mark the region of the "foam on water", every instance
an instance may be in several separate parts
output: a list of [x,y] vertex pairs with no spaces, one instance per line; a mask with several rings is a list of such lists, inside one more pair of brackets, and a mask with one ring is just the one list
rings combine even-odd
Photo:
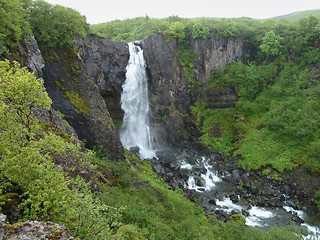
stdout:
[[223,207],[221,209],[228,213],[231,213],[233,211],[237,211],[235,212],[241,213],[241,212],[244,208],[240,205],[233,203],[231,199],[229,198],[224,198],[224,199],[220,201],[218,198],[216,201],[216,205],[221,206],[219,207]]
[[123,90],[121,97],[121,107],[124,112],[123,124],[120,130],[120,139],[124,147],[128,149],[137,146],[140,148],[140,157],[144,159],[151,158],[156,156],[153,146],[153,138],[149,124],[149,106],[148,91],[147,78],[143,54],[141,47],[132,42],[128,44],[130,56],[126,74],[126,80],[122,86]]

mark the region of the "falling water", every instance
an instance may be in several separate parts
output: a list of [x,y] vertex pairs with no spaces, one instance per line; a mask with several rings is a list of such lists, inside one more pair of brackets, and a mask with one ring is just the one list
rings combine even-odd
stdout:
[[121,97],[121,108],[123,109],[124,113],[123,125],[120,132],[120,139],[124,147],[128,149],[137,146],[140,148],[140,157],[144,159],[155,157],[155,152],[152,145],[152,138],[149,123],[149,106],[148,93],[147,78],[143,54],[143,50],[132,41],[129,45],[129,50],[130,56],[128,65],[126,69],[126,80],[122,86],[123,90]]

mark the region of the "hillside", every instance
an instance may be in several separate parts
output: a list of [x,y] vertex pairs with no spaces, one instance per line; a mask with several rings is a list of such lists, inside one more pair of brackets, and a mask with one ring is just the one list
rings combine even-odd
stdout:
[[318,10],[309,10],[296,12],[280,16],[275,17],[272,19],[283,19],[287,20],[291,22],[296,22],[303,18],[305,18],[309,16],[314,16],[318,18],[320,17],[320,9],[316,9]]
[[[6,215],[7,219],[0,215],[0,236],[8,239],[29,225],[28,220],[62,224],[71,236],[81,239],[235,239],[301,239],[308,227],[319,226],[320,212],[320,40],[319,19],[313,16],[300,19],[297,23],[274,20],[196,18],[190,19],[173,16],[163,19],[144,17],[89,26],[84,16],[75,10],[41,1],[10,0],[1,2],[0,43],[0,213]],[[139,70],[143,67],[148,100],[150,104],[148,124],[155,137],[157,157],[140,160],[140,148],[132,144],[125,150],[119,136],[125,113],[120,104],[131,55],[140,53]],[[264,219],[267,212],[272,223],[267,226],[257,220],[259,213]],[[59,238],[61,231],[52,227],[53,239]],[[130,50],[126,41],[143,40],[130,44]],[[273,222],[273,217],[286,216]],[[313,220],[308,222],[307,213]]]

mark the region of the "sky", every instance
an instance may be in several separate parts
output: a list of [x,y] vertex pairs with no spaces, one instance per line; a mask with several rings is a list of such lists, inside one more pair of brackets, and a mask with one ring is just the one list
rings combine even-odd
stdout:
[[120,19],[120,20],[137,17],[146,16],[157,18],[163,18],[175,15],[188,18],[203,17],[220,17],[231,18],[246,17],[262,19],[274,17],[298,11],[316,9],[320,9],[320,0],[192,0],[158,0],[154,1],[150,0],[44,0],[52,4],[58,4],[75,9],[87,17],[88,23],[95,24]]

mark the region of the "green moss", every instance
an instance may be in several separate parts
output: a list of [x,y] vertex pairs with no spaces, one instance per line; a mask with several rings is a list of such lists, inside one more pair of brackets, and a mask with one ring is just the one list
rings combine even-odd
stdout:
[[91,112],[90,108],[87,105],[84,101],[78,94],[78,93],[72,91],[70,92],[68,91],[64,93],[64,95],[70,102],[73,106],[77,108],[77,112],[83,114],[87,114]]

